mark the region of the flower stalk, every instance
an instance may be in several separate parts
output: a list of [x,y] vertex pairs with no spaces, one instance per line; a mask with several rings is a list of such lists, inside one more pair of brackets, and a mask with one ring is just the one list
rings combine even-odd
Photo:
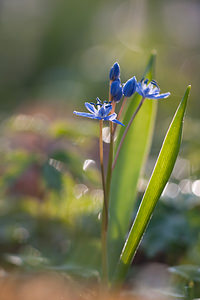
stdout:
[[107,256],[107,238],[108,218],[108,201],[106,189],[105,178],[104,172],[103,153],[103,143],[102,134],[103,124],[103,120],[100,120],[99,122],[100,126],[99,143],[99,147],[100,161],[101,171],[102,183],[104,199],[103,202],[102,221],[101,242],[102,240],[102,278],[104,283],[106,284],[108,279]]

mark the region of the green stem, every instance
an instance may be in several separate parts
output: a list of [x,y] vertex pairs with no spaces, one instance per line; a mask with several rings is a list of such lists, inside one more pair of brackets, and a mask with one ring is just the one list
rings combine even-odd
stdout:
[[102,251],[102,279],[105,284],[107,283],[108,279],[107,257],[107,238],[108,218],[108,203],[106,189],[104,172],[103,155],[103,143],[102,134],[103,124],[103,120],[100,120],[100,128],[99,143],[100,163],[101,169],[102,183],[104,198],[103,204],[102,219],[102,229],[101,233]]
[[123,143],[125,138],[132,123],[141,107],[145,99],[146,98],[142,98],[142,99],[139,104],[131,119],[128,124],[125,130],[119,145],[117,151],[112,167],[112,171],[113,170],[116,164],[117,160],[118,157]]

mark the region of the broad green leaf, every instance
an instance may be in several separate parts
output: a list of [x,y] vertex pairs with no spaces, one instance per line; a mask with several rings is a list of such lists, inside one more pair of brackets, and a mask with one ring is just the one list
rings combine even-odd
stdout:
[[[109,257],[110,271],[113,273],[119,258],[125,239],[125,237],[130,227],[134,207],[137,191],[138,180],[140,176],[142,168],[145,162],[150,147],[156,114],[156,101],[147,100],[143,105],[138,115],[131,126],[125,140],[118,158],[118,160],[113,173],[111,187],[109,212],[110,214],[108,235],[109,251]],[[133,98],[127,100],[128,107],[127,108],[123,123],[127,125],[132,115],[135,111],[138,105],[141,100],[141,96],[135,93]],[[155,53],[153,53],[150,58],[144,76],[147,78],[152,79],[152,75],[155,63]],[[116,143],[115,152],[124,131],[124,127],[121,126]]]
[[155,207],[168,180],[170,176],[174,166],[179,150],[181,141],[183,124],[183,120],[187,102],[188,97],[190,90],[190,85],[186,90],[185,94],[177,110],[169,128],[165,138],[159,155],[151,177],[137,213],[136,217],[130,231],[121,254],[119,263],[117,267],[115,279],[116,282],[124,279],[138,247],[144,233],[146,229]]

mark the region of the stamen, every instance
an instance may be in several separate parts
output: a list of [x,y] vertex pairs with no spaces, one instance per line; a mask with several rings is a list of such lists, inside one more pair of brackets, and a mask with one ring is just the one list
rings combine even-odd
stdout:
[[152,80],[151,83],[158,88],[159,88],[159,87],[156,81],[154,80]]
[[143,82],[146,84],[147,84],[149,80],[147,79]]
[[150,81],[152,82],[150,83],[154,83],[157,84],[157,83],[154,79]]
[[96,101],[100,103],[101,103],[101,101],[97,96]]

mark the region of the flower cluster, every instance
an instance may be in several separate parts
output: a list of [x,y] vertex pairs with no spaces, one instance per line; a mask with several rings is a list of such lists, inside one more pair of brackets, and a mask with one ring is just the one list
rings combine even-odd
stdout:
[[117,62],[111,67],[110,72],[110,83],[111,81],[110,88],[110,92],[113,101],[118,102],[120,101],[123,95],[126,97],[130,97],[135,93],[136,89],[137,81],[135,76],[127,81],[122,87],[120,79],[120,68],[118,63]]
[[86,102],[85,105],[87,109],[90,113],[87,113],[74,111],[74,115],[75,114],[79,116],[86,117],[93,119],[103,120],[108,121],[122,125],[124,125],[117,120],[117,114],[114,112],[110,114],[112,110],[112,103],[120,101],[122,97],[128,98],[132,96],[136,92],[141,95],[143,99],[162,99],[167,98],[170,94],[169,92],[167,93],[160,94],[160,88],[155,80],[150,81],[144,78],[138,83],[135,76],[126,81],[122,86],[120,76],[120,65],[116,62],[111,68],[109,73],[110,85],[110,102],[105,101],[102,103],[97,97],[97,102],[95,105],[92,101],[91,103]]
[[120,79],[120,68],[118,63],[117,62],[111,67],[110,72],[110,79],[111,83],[110,87],[110,91],[112,98],[113,101],[118,102],[121,100],[122,96],[126,97],[130,97],[136,92],[142,96],[143,98],[154,99],[159,99],[166,98],[171,94],[169,93],[160,94],[160,90],[155,80],[150,81],[149,83],[148,79],[143,79],[139,82],[137,82],[137,80],[135,76],[129,79],[126,83],[122,85]]

